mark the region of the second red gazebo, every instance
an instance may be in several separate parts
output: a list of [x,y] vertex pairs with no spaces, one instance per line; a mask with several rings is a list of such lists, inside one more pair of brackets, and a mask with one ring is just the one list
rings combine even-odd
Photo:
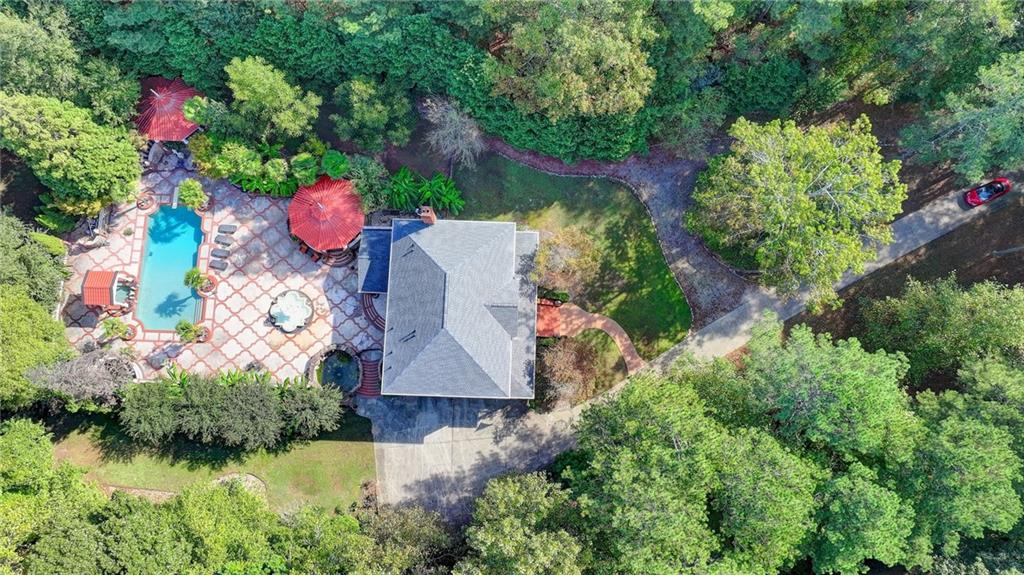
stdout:
[[299,188],[288,207],[288,220],[291,233],[316,253],[327,256],[346,251],[355,246],[360,235],[365,221],[365,215],[362,210],[359,196],[355,192],[352,182],[347,180],[335,180],[323,175],[315,184]]

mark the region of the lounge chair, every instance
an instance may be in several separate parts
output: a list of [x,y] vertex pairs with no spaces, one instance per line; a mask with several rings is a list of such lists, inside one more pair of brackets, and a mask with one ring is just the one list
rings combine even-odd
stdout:
[[218,227],[218,233],[227,234],[233,234],[237,229],[236,225],[227,224],[223,224]]
[[219,271],[223,271],[227,269],[228,265],[226,261],[217,259],[212,259],[209,264],[209,267],[215,270]]
[[233,244],[234,239],[228,236],[224,235],[217,235],[215,238],[215,243],[225,246],[229,246]]
[[215,258],[219,258],[223,259],[230,256],[230,251],[225,249],[215,248],[211,251],[211,255]]

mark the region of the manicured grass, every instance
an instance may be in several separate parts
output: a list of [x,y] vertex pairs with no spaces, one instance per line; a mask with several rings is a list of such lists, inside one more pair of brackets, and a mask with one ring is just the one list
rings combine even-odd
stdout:
[[603,249],[600,277],[586,292],[575,296],[575,302],[585,309],[612,317],[626,330],[641,355],[650,360],[685,337],[692,320],[689,307],[666,263],[648,213],[627,187],[611,180],[552,176],[493,154],[480,157],[474,170],[456,169],[455,180],[466,200],[466,208],[460,218],[514,221],[531,229],[552,232],[567,226],[578,226],[593,234]]
[[156,453],[133,446],[113,421],[101,418],[90,418],[91,425],[80,425],[62,437],[58,434],[56,453],[58,458],[88,469],[87,477],[107,485],[177,492],[195,482],[209,482],[228,473],[251,473],[267,483],[269,504],[278,511],[287,511],[305,503],[318,505],[327,509],[346,508],[358,499],[362,482],[375,479],[374,454],[369,420],[346,412],[342,428],[315,441],[298,442],[279,452],[260,452],[241,456],[216,450],[205,451],[201,446],[191,445],[176,446],[167,453]]
[[623,380],[628,376],[626,364],[614,340],[602,330],[594,329],[589,329],[583,331],[573,338],[594,345],[597,350],[597,374],[594,381],[594,396],[598,395]]

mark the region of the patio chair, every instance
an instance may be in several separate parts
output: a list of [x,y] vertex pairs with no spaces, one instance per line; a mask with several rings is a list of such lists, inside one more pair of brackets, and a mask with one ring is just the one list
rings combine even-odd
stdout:
[[312,261],[315,262],[319,262],[321,258],[321,254],[316,252],[312,252],[311,257]]
[[219,271],[223,271],[227,269],[228,265],[225,260],[217,259],[212,259],[209,264],[209,267],[215,270]]
[[304,243],[300,243],[299,250],[302,254],[307,254],[309,250],[309,246],[308,245]]

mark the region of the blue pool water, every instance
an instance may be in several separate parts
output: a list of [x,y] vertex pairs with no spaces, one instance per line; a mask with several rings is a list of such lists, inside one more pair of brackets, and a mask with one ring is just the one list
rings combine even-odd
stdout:
[[197,322],[200,305],[200,297],[183,283],[186,272],[196,265],[199,246],[202,242],[201,218],[192,210],[183,206],[175,208],[163,204],[149,219],[147,230],[136,312],[136,317],[147,330],[172,330],[181,319]]

